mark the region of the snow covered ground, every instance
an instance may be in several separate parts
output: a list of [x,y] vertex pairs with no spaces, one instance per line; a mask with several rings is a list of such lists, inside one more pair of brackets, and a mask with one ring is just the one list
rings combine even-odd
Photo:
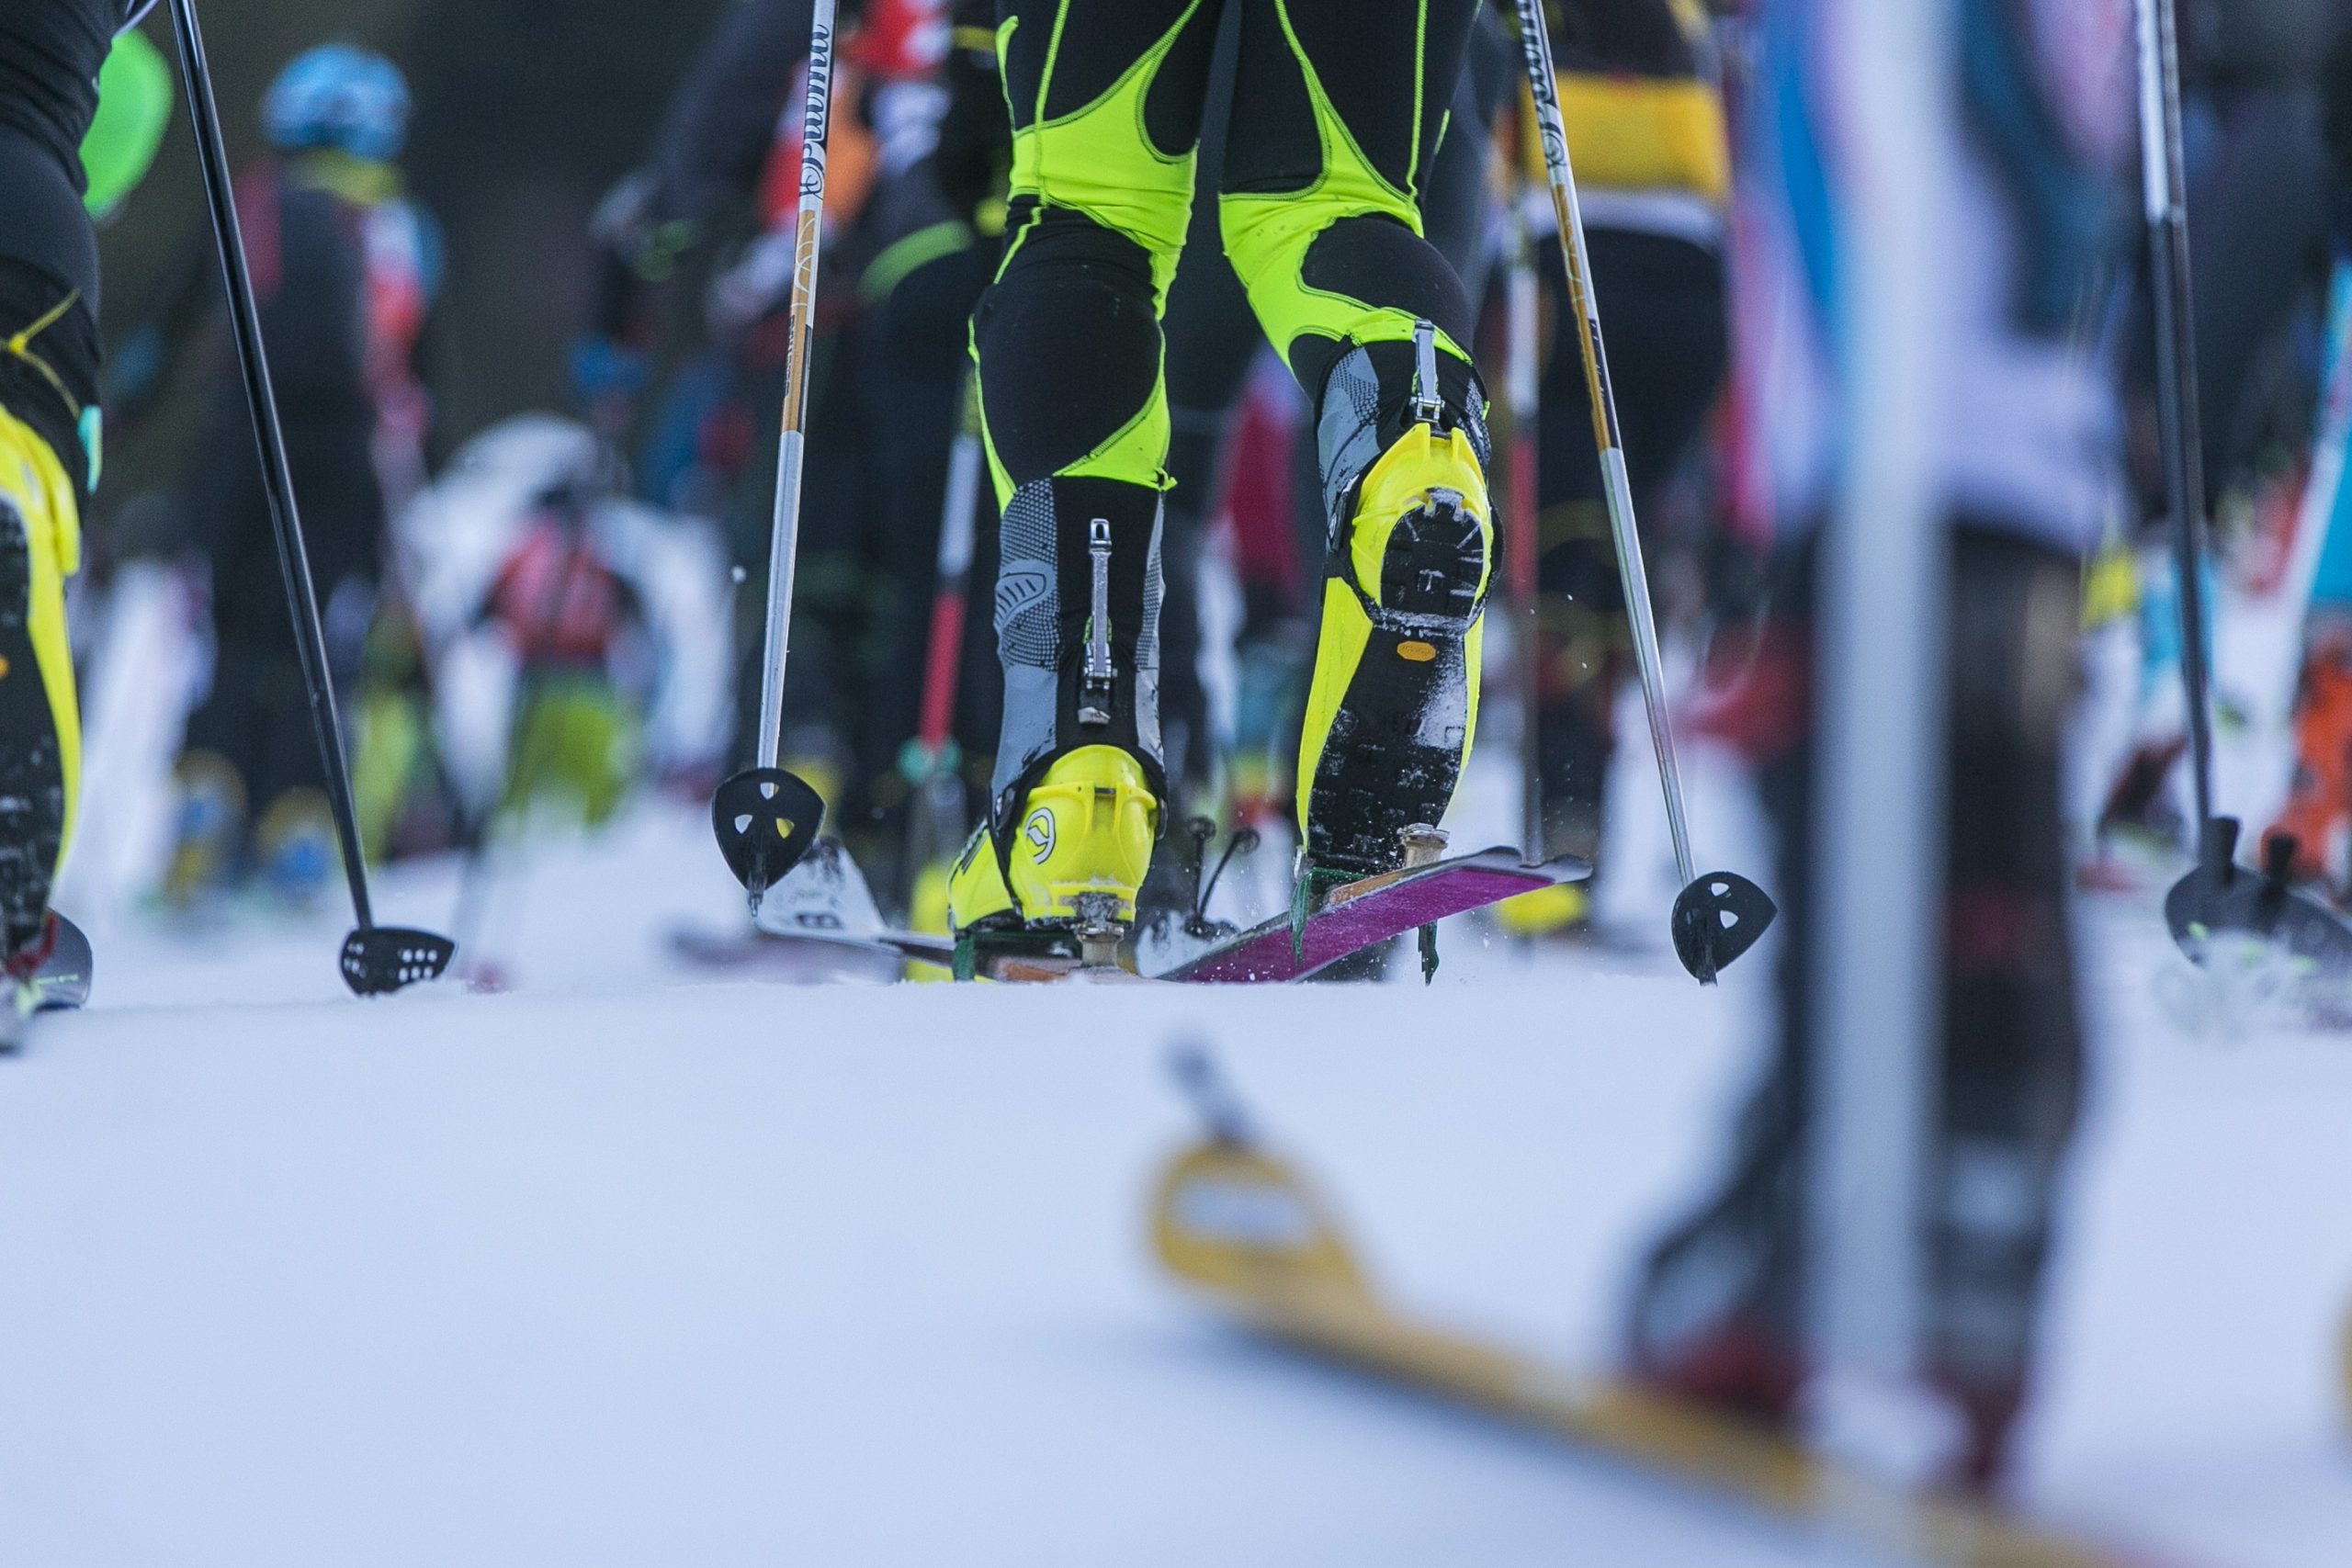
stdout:
[[[528,877],[509,996],[344,999],[331,967],[337,921],[172,933],[139,919],[100,924],[100,1008],[53,1022],[0,1079],[0,1561],[51,1568],[722,1564],[1777,1564],[1845,1562],[1828,1546],[1528,1436],[1286,1358],[1224,1326],[1159,1278],[1144,1252],[1140,1208],[1154,1165],[1191,1131],[1163,1069],[1172,1042],[1207,1040],[1276,1139],[1331,1189],[1389,1288],[1421,1310],[1588,1363],[1606,1355],[1627,1262],[1647,1226],[1705,1171],[1768,994],[1769,950],[1707,994],[1657,955],[1526,960],[1453,930],[1439,984],[1239,992],[710,985],[670,967],[660,937],[676,919],[729,920],[740,906],[692,808],[646,807],[608,841],[548,854]],[[2157,994],[2174,961],[2148,907],[2091,905],[2099,1071],[2051,1324],[2051,1372],[2030,1446],[2029,1492],[2046,1510],[2217,1568],[2313,1568],[2352,1561],[2352,1450],[2334,1392],[2337,1319],[2352,1293],[2352,1040],[2278,1033],[2230,1042],[2184,1034]],[[455,874],[445,866],[386,879],[385,918],[447,925]]]
[[[645,803],[599,842],[550,842],[508,867],[467,937],[514,990],[350,1001],[332,964],[343,921],[237,915],[190,930],[109,904],[152,879],[166,734],[121,721],[100,726],[91,817],[67,895],[99,949],[98,1007],[50,1023],[0,1079],[0,1563],[60,1568],[720,1564],[1725,1564],[1841,1562],[1834,1548],[1529,1436],[1288,1358],[1227,1328],[1159,1277],[1144,1251],[1141,1205],[1156,1165],[1193,1130],[1164,1070],[1172,1043],[1207,1041],[1276,1140],[1333,1191],[1383,1281],[1415,1309],[1586,1365],[1606,1364],[1628,1265],[1648,1231],[1703,1177],[1752,1063],[1774,961],[1770,942],[1710,994],[1688,984],[1663,948],[1664,833],[1643,749],[1621,754],[1606,916],[1651,950],[1528,957],[1454,921],[1438,985],[1229,992],[718,985],[671,957],[673,928],[734,929],[742,916],[695,802]],[[2030,1431],[2025,1490],[2044,1512],[2217,1568],[2352,1563],[2352,1455],[2335,1372],[2338,1322],[2352,1292],[2352,1039],[2181,1028],[2188,978],[2146,898],[2086,905],[2098,1070],[2051,1317],[2049,1378]],[[1687,755],[1701,843],[1724,863],[1761,868],[1760,829],[1717,760]],[[1506,704],[1454,813],[1483,843],[1514,818]],[[455,929],[460,871],[440,863],[380,878],[383,919]],[[1264,914],[1283,881],[1276,852],[1227,880],[1227,914]],[[175,628],[167,581],[131,627]]]

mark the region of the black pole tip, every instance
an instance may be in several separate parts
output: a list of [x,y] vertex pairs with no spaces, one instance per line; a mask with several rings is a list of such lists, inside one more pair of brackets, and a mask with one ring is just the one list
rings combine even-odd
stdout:
[[345,980],[354,993],[362,997],[391,994],[414,984],[440,978],[455,955],[456,944],[450,939],[422,931],[369,925],[352,931],[342,948],[340,966]]
[[2168,927],[2182,953],[2194,963],[2204,964],[2217,941],[2250,942],[2271,947],[2312,973],[2335,981],[2352,976],[2352,931],[2333,910],[2291,886],[2287,874],[2293,846],[2275,838],[2267,844],[2264,874],[2253,875],[2233,863],[2200,864],[2170,888],[2164,906]]
[[1679,893],[1672,909],[1671,929],[1676,953],[1689,972],[1703,985],[1713,985],[1721,970],[1745,953],[1768,930],[1778,914],[1777,907],[1757,884],[1734,873],[1719,872],[1701,876]]
[[2295,860],[2300,847],[2300,839],[2291,833],[2273,833],[2265,839],[2262,845],[2264,880],[2272,890],[2283,890],[2290,886]]
[[2233,870],[2241,824],[2235,818],[2215,817],[2206,823],[2199,848],[2201,863],[2206,869],[2226,873]]
[[824,802],[812,787],[794,774],[778,769],[754,768],[736,773],[719,784],[712,802],[712,825],[720,851],[733,874],[757,900],[797,865],[816,840],[824,816]]
[[1172,1079],[1198,1116],[1213,1142],[1228,1148],[1246,1148],[1255,1141],[1249,1117],[1218,1066],[1208,1041],[1198,1037],[1185,1037],[1172,1043],[1168,1055],[1168,1065]]

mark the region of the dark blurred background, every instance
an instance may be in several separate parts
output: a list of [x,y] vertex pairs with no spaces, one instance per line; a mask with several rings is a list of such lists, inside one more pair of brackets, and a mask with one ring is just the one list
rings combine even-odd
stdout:
[[[237,0],[199,9],[232,159],[240,166],[263,152],[258,104],[272,77],[298,51],[330,40],[357,42],[388,54],[408,73],[415,107],[405,164],[414,194],[437,216],[447,234],[448,275],[433,338],[438,449],[446,451],[493,421],[525,409],[566,407],[565,349],[584,322],[591,273],[585,225],[602,193],[643,154],[669,93],[729,0]],[[153,172],[104,237],[104,326],[112,345],[146,316],[191,249],[210,243],[184,104]],[[171,478],[201,399],[164,395],[147,417],[110,441],[107,491],[117,499]],[[158,13],[145,26],[177,65],[167,21]],[[199,368],[200,355],[184,356],[172,368],[175,385]]]

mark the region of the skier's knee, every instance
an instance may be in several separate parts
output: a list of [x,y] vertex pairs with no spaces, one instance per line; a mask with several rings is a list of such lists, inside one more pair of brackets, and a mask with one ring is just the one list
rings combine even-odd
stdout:
[[982,305],[975,327],[989,438],[998,461],[1014,487],[1087,466],[1140,484],[1157,486],[1166,446],[1168,417],[1160,374],[1160,343],[1152,257],[1141,245],[1072,214],[1025,237]]

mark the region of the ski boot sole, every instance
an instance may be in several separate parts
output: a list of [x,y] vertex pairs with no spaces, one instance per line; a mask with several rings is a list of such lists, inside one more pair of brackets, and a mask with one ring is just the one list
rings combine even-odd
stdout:
[[1478,596],[1487,570],[1484,525],[1455,492],[1442,491],[1395,525],[1381,559],[1382,604],[1368,607],[1345,582],[1327,590],[1326,617],[1358,616],[1366,637],[1325,737],[1306,801],[1310,862],[1317,870],[1355,877],[1397,869],[1399,846],[1408,828],[1442,819],[1458,784],[1475,717],[1470,661],[1476,655]]
[[62,846],[67,808],[63,762],[56,726],[31,629],[34,570],[28,525],[14,502],[0,497],[0,735],[10,741],[0,749],[0,945],[12,952],[40,936]]

